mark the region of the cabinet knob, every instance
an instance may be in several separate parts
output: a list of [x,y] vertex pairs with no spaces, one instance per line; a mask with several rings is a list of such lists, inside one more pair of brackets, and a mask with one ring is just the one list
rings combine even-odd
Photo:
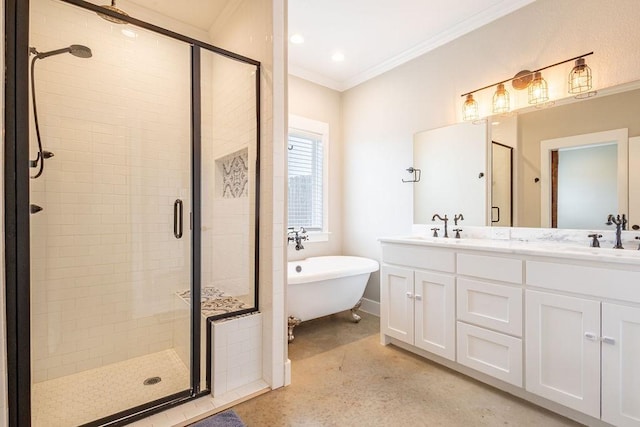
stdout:
[[599,341],[599,337],[595,334],[594,333],[586,332],[584,335],[586,339],[587,339],[591,341]]
[[615,339],[610,337],[602,337],[601,340],[604,343],[612,345],[615,345]]
[[413,299],[413,294],[411,292],[407,292],[406,295],[409,299]]

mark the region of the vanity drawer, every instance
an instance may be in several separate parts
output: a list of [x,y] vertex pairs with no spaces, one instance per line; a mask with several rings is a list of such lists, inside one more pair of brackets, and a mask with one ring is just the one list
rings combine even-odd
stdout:
[[468,254],[457,254],[457,270],[458,274],[477,277],[487,279],[522,284],[522,260],[518,259],[493,256],[487,256]]
[[532,286],[555,290],[578,293],[598,297],[609,298],[631,302],[640,303],[640,271],[635,271],[590,267],[579,265],[532,261],[526,261],[526,284]]
[[457,322],[457,359],[458,363],[519,387],[522,387],[523,375],[522,340],[517,338],[491,331],[461,322]]
[[473,324],[520,337],[522,336],[522,318],[523,296],[522,289],[516,287],[494,284],[461,278],[457,282],[457,307],[458,319]]
[[384,263],[407,266],[421,269],[434,270],[452,273],[455,271],[455,253],[450,250],[436,249],[414,245],[400,245],[396,244],[390,245],[382,244],[382,259]]

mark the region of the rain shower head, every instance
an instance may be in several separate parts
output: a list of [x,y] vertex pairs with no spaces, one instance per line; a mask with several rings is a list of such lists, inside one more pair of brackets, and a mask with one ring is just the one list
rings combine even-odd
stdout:
[[[101,7],[108,10],[128,17],[129,15],[121,9],[117,8],[115,0],[111,0],[111,5],[102,5]],[[97,13],[100,17],[110,22],[117,24],[127,24],[127,22],[123,20],[114,17],[98,12]]]
[[75,44],[68,47],[50,51],[46,52],[38,52],[35,47],[30,47],[30,53],[35,54],[37,59],[44,59],[48,57],[56,55],[65,53],[69,53],[76,57],[83,58],[88,58],[92,57],[91,49],[85,46],[81,45],[75,45]]

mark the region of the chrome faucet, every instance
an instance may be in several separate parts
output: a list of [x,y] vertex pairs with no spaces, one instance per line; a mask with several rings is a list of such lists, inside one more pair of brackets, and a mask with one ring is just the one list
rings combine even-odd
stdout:
[[432,222],[436,220],[436,218],[442,220],[444,223],[444,236],[442,237],[448,238],[448,231],[447,227],[448,219],[446,213],[443,219],[439,214],[434,214],[432,218]]
[[298,251],[304,249],[302,242],[308,240],[308,236],[306,231],[303,226],[298,229],[300,230],[295,230],[293,226],[288,228],[287,239],[288,243],[291,242],[295,242],[295,249]]
[[621,231],[626,229],[627,220],[625,214],[615,216],[612,214],[608,214],[606,225],[611,225],[616,224],[616,239],[614,249],[624,249],[622,245],[621,236]]
[[459,220],[464,220],[464,218],[462,214],[460,213],[461,214],[454,215],[454,225],[457,226]]

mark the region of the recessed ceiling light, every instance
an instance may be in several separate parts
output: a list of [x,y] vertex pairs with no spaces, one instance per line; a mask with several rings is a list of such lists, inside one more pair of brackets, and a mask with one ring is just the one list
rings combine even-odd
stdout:
[[121,33],[127,37],[132,38],[133,38],[137,37],[137,33],[131,29],[127,28],[121,30]]
[[304,38],[301,34],[295,33],[297,34],[293,34],[290,38],[291,43],[296,44],[301,44],[305,42]]
[[336,62],[340,62],[344,61],[345,57],[343,53],[341,52],[337,52],[332,55],[331,59]]

